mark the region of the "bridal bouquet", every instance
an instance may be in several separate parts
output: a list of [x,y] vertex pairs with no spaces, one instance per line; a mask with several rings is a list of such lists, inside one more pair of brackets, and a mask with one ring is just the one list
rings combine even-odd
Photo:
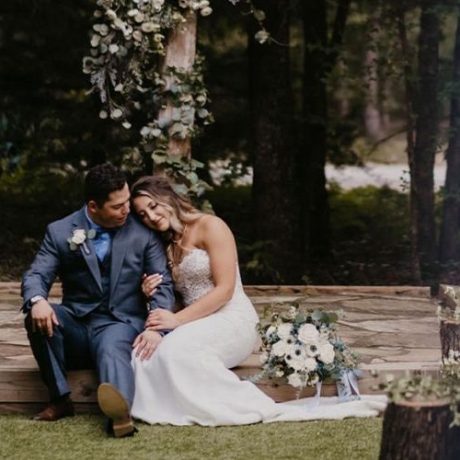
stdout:
[[344,374],[348,373],[357,367],[357,356],[336,336],[335,325],[339,316],[334,312],[318,310],[311,311],[304,309],[299,305],[291,305],[287,311],[279,313],[272,313],[270,320],[266,323],[260,323],[258,327],[262,342],[262,352],[261,356],[262,372],[256,377],[283,381],[300,390],[308,385],[313,385],[328,379],[338,381],[342,379]]

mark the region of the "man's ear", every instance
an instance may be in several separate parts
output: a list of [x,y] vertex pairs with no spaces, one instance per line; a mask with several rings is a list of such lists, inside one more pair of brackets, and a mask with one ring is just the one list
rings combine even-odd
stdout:
[[96,202],[97,201],[91,200],[89,202],[88,200],[87,206],[88,210],[92,213],[94,213],[98,211],[99,207]]

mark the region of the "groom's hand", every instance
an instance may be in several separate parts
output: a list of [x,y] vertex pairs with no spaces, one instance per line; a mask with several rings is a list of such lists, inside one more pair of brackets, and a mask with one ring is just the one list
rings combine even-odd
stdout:
[[142,361],[150,358],[155,350],[158,346],[162,339],[162,336],[158,332],[150,330],[146,330],[138,335],[132,345],[136,352],[136,357],[139,357]]
[[55,312],[49,303],[44,299],[37,301],[32,307],[30,314],[31,314],[33,329],[39,331],[43,334],[45,334],[49,337],[53,337],[53,327],[59,325],[59,323]]

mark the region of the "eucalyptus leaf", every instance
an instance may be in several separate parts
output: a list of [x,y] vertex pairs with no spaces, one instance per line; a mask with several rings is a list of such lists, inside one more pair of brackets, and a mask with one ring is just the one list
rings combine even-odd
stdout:
[[319,310],[315,310],[311,315],[312,320],[315,321],[321,321],[323,317],[323,312]]

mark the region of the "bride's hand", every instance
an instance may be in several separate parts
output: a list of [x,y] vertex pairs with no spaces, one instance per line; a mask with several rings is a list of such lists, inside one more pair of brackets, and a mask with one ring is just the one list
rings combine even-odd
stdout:
[[141,287],[144,294],[147,298],[151,298],[156,291],[156,288],[161,284],[163,280],[163,276],[160,274],[152,274],[150,275],[144,274],[142,278],[142,283]]
[[158,332],[151,330],[146,330],[137,336],[132,346],[136,352],[136,357],[140,357],[141,360],[146,360],[150,358],[155,350],[158,346],[162,339],[162,336]]
[[148,327],[152,330],[160,330],[169,329],[169,330],[177,328],[180,324],[180,323],[175,314],[167,310],[161,309],[158,308],[152,311],[149,315],[146,322],[146,327]]

